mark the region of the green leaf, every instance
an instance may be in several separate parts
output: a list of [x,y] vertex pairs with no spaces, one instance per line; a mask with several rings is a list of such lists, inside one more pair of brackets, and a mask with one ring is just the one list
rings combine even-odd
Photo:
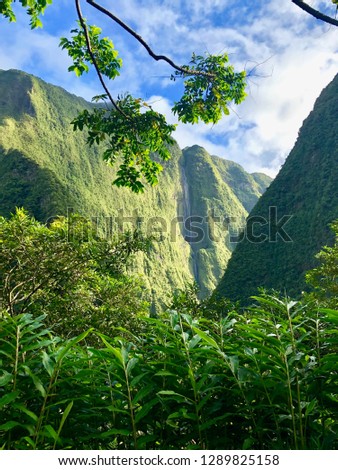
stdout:
[[216,349],[220,349],[216,341],[212,338],[209,335],[198,328],[194,326],[192,326],[193,331],[198,334],[203,341],[209,345]]
[[112,346],[106,339],[103,334],[98,334],[106,346],[109,351],[113,354],[118,361],[120,366],[124,367],[124,359],[122,354],[120,350]]
[[87,337],[93,330],[94,332],[94,328],[91,328],[86,331],[80,334],[76,337],[71,340],[64,346],[60,348],[57,354],[57,361],[60,363],[63,359],[68,353],[70,349]]
[[139,361],[138,358],[131,358],[128,362],[126,367],[127,375],[130,376],[131,372],[134,368],[138,362]]
[[47,436],[50,436],[53,440],[55,443],[58,439],[58,435],[56,431],[54,429],[50,424],[47,424],[43,426],[43,434]]
[[143,378],[150,374],[150,372],[144,372],[134,377],[130,383],[131,388],[132,387],[135,387]]
[[180,402],[184,401],[185,402],[194,403],[191,399],[183,395],[171,390],[163,390],[156,393],[161,396],[166,396],[171,397],[177,401]]
[[156,376],[166,376],[177,377],[177,374],[171,372],[167,370],[161,370],[163,371],[159,371],[154,374]]
[[232,356],[228,357],[230,368],[233,374],[237,374],[239,363],[239,358],[236,356]]
[[153,392],[154,388],[153,384],[149,384],[149,385],[145,387],[138,391],[138,392],[135,396],[132,401],[132,404],[135,406],[147,396],[151,393],[149,392]]
[[0,430],[5,431],[9,431],[13,429],[18,426],[22,426],[21,425],[19,422],[15,421],[9,421],[5,423],[0,425]]
[[336,310],[331,309],[327,308],[322,308],[318,310],[321,311],[319,312],[326,314],[326,315],[325,319],[330,322],[336,324],[338,324],[338,311]]
[[30,410],[26,408],[27,407],[22,404],[17,404],[17,403],[13,405],[14,410],[15,409],[17,409],[19,410],[28,416],[34,421],[32,422],[37,422],[38,420],[38,418],[36,414]]
[[108,437],[121,435],[122,436],[129,436],[133,433],[132,432],[131,430],[123,429],[119,429],[113,428],[108,431],[104,432],[99,435],[101,439],[102,438],[108,438]]
[[40,392],[42,397],[45,397],[46,395],[46,391],[39,377],[38,377],[34,374],[32,372],[28,366],[24,366],[23,368],[26,373],[32,380],[36,389]]
[[55,441],[55,445],[58,439],[59,441],[59,437],[61,433],[62,429],[69,414],[73,406],[74,401],[71,401],[67,406],[62,415],[62,417],[57,433],[57,438]]
[[150,415],[154,408],[154,406],[159,402],[159,398],[155,398],[146,403],[147,404],[142,405],[141,409],[136,412],[135,417],[135,423],[138,423],[150,413]]
[[13,374],[6,372],[8,371],[3,371],[3,373],[0,377],[0,387],[2,387],[6,385],[13,380]]
[[43,351],[42,354],[42,362],[45,369],[50,377],[53,375],[54,371],[55,364],[52,360],[50,356],[48,355],[46,351]]
[[19,391],[13,391],[3,396],[0,400],[0,409],[4,407],[6,405],[10,403],[16,399],[19,395]]

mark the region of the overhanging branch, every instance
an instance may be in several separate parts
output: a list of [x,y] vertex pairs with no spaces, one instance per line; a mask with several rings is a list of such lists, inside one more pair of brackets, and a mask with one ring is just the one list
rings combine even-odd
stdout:
[[111,94],[108,88],[102,75],[91,47],[91,44],[89,36],[87,27],[81,11],[80,0],[75,0],[76,9],[79,20],[82,28],[84,32],[88,52],[90,56],[98,77],[103,88],[110,101],[115,109],[121,113],[125,118],[130,119],[117,104]]
[[140,43],[146,50],[151,57],[156,61],[164,61],[168,63],[171,67],[180,72],[184,74],[191,75],[200,75],[208,77],[211,79],[215,77],[215,75],[210,73],[200,71],[192,70],[188,68],[177,65],[173,60],[168,57],[164,55],[158,55],[154,52],[146,41],[142,37],[119,18],[110,11],[105,8],[99,4],[92,0],[86,0],[86,2],[94,8],[98,10],[102,13],[107,16],[120,26]]
[[292,0],[292,4],[293,3],[317,19],[318,19],[325,22],[335,26],[338,26],[338,20],[335,19],[329,16],[325,15],[319,11],[311,7],[306,3],[302,0]]

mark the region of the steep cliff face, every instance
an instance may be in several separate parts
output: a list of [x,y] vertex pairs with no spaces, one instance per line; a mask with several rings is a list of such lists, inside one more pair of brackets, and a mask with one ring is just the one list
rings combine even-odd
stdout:
[[280,172],[250,214],[247,224],[246,237],[239,243],[230,260],[224,276],[217,289],[215,294],[246,301],[249,295],[256,293],[259,286],[276,289],[297,296],[305,288],[304,273],[315,266],[316,261],[314,257],[323,245],[332,243],[332,236],[328,224],[338,217],[338,136],[337,132],[338,100],[338,76],[325,88],[315,104],[313,111],[304,122],[295,145]]
[[[8,216],[17,206],[24,207],[40,221],[45,222],[51,217],[65,214],[71,210],[99,220],[101,229],[109,236],[116,230],[131,229],[141,226],[146,233],[156,237],[149,253],[136,257],[132,269],[143,277],[151,297],[166,303],[173,288],[183,288],[185,284],[196,279],[201,288],[202,295],[208,295],[218,282],[230,255],[231,245],[228,240],[225,216],[233,217],[235,226],[242,224],[249,208],[256,202],[261,192],[254,178],[238,166],[234,166],[244,180],[236,179],[231,163],[210,155],[199,147],[193,147],[182,152],[175,144],[171,149],[171,160],[163,164],[164,168],[158,187],[148,188],[144,194],[136,195],[126,189],[113,187],[114,170],[103,163],[98,148],[88,148],[83,132],[73,132],[70,122],[83,108],[91,108],[90,104],[58,87],[50,85],[37,78],[18,71],[1,71],[0,79],[0,215]],[[213,214],[222,218],[220,223],[208,222]]]

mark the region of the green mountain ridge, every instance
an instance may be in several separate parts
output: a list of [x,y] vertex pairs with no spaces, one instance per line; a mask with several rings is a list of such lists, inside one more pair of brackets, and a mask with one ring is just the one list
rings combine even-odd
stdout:
[[0,71],[0,215],[9,216],[16,206],[25,208],[40,221],[45,222],[58,215],[65,215],[71,210],[100,221],[101,229],[109,235],[112,229],[131,229],[141,226],[146,233],[157,237],[150,252],[136,257],[131,270],[144,276],[145,284],[154,299],[165,303],[173,286],[180,288],[195,279],[200,287],[202,296],[210,294],[220,279],[231,253],[232,245],[229,240],[228,219],[236,231],[242,226],[247,215],[272,179],[264,175],[249,175],[240,165],[210,155],[198,145],[181,151],[176,144],[171,149],[172,160],[163,163],[164,170],[160,177],[160,184],[156,187],[147,189],[144,194],[136,195],[126,189],[112,186],[114,170],[102,161],[100,148],[87,146],[85,133],[74,132],[70,123],[80,110],[94,106],[58,87],[46,83],[38,78],[16,70]]
[[234,300],[247,301],[249,295],[257,294],[257,287],[272,288],[293,296],[299,296],[302,290],[306,289],[304,272],[316,266],[315,255],[323,245],[330,245],[334,240],[328,225],[338,217],[338,138],[336,125],[338,113],[338,74],[334,79],[322,92],[315,104],[313,110],[304,122],[295,145],[276,178],[252,210],[247,221],[247,234],[255,236],[246,236],[235,249],[222,279],[216,290],[216,295],[228,297]]

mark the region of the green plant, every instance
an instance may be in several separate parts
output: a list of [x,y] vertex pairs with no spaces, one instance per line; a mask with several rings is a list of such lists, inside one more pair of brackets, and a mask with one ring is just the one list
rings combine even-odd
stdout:
[[148,315],[148,305],[142,294],[142,283],[140,279],[128,275],[126,269],[129,259],[134,252],[147,250],[150,242],[138,231],[116,235],[110,240],[101,237],[94,225],[88,220],[74,214],[67,218],[57,218],[48,226],[41,224],[33,219],[23,210],[18,210],[10,219],[0,218],[0,293],[2,301],[2,308],[12,316],[28,312],[38,316],[46,313],[48,325],[53,327],[54,331],[65,337],[71,337],[91,327],[106,332],[120,326],[138,329],[140,317]]
[[11,449],[34,449],[55,448],[61,444],[60,435],[74,403],[70,395],[63,400],[58,393],[60,371],[68,354],[74,346],[88,335],[88,331],[67,342],[62,342],[58,337],[53,337],[50,331],[44,328],[43,324],[44,316],[34,318],[29,314],[22,314],[13,318],[5,314],[1,321],[0,334],[1,348],[0,357],[1,368],[0,387],[3,393],[0,402],[1,417],[0,434],[3,447]]
[[335,235],[335,241],[333,246],[326,246],[315,256],[319,261],[319,266],[313,269],[306,274],[306,281],[312,288],[312,292],[307,296],[311,299],[319,301],[321,305],[334,308],[338,307],[338,221],[334,221],[330,226]]
[[[337,311],[327,309],[318,313],[299,303],[266,295],[256,299],[260,305],[242,315],[232,314],[218,321],[193,318],[186,313],[171,312],[165,320],[147,319],[148,328],[136,337],[130,331],[128,340],[119,336],[111,337],[89,330],[70,340],[60,339],[43,326],[44,317],[34,318],[28,314],[11,317],[5,314],[0,321],[0,391],[0,446],[7,449],[99,449],[334,449],[337,445]],[[92,334],[101,339],[95,348],[86,345]]]

